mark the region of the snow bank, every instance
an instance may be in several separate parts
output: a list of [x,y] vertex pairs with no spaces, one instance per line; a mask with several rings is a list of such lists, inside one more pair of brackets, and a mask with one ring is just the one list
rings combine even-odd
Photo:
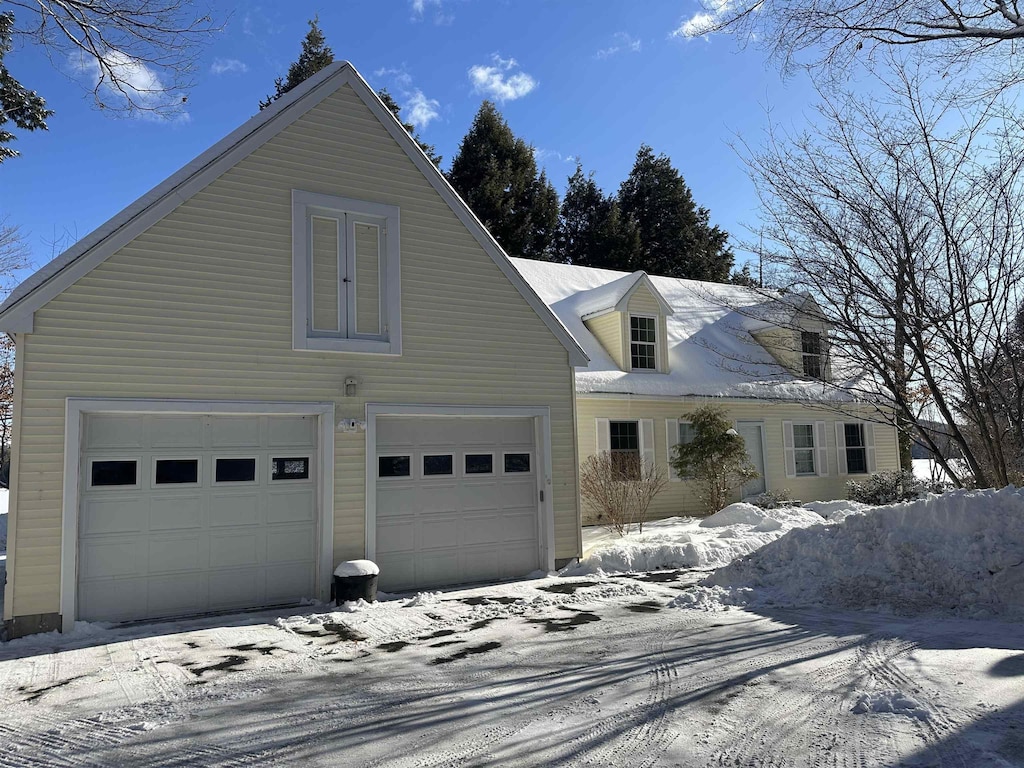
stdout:
[[749,504],[738,502],[703,520],[692,518],[671,518],[646,524],[643,534],[634,533],[598,545],[579,563],[561,571],[562,576],[602,575],[607,573],[645,571],[679,568],[714,568],[722,566],[765,545],[794,528],[825,523],[820,515],[801,508],[785,507],[765,511]]
[[6,489],[0,489],[0,553],[5,553],[7,548],[7,532],[9,491]]
[[865,512],[875,507],[860,502],[847,500],[835,500],[833,501],[815,501],[804,503],[803,508],[814,512],[830,521],[839,522],[849,515]]
[[[910,502],[875,508],[863,514],[850,514],[839,524],[795,529],[748,556],[714,572],[697,590],[720,587],[729,591],[709,591],[703,598],[730,603],[744,599],[798,605],[831,605],[846,608],[876,608],[906,615],[937,613],[967,617],[1024,620],[1024,491],[1011,486],[1001,490],[955,491]],[[755,587],[756,598],[737,592],[740,587]],[[703,601],[691,597],[695,608]]]
[[852,710],[854,714],[877,713],[902,715],[921,720],[928,719],[929,713],[919,701],[896,690],[886,690],[862,693],[858,693],[858,699]]
[[376,563],[369,560],[353,560],[341,563],[334,571],[334,575],[338,577],[349,577],[379,575],[380,570]]

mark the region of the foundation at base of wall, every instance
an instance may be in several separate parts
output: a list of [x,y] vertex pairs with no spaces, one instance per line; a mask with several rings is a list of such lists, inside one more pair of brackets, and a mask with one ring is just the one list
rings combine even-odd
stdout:
[[562,558],[560,559],[556,558],[555,563],[555,570],[561,570],[567,566],[574,563],[578,562],[579,558],[577,557],[570,558]]
[[33,634],[42,633],[60,630],[61,624],[61,616],[58,612],[34,615],[18,616],[4,622],[0,627],[0,641],[7,641]]

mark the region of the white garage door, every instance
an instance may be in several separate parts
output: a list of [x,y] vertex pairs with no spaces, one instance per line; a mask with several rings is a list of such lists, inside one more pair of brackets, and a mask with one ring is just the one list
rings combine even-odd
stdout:
[[77,578],[78,618],[85,620],[134,620],[292,603],[314,595],[316,547],[316,416],[116,415],[87,415],[83,439]]
[[377,421],[376,559],[381,569],[380,585],[383,590],[399,590],[501,579],[524,575],[539,568],[538,473],[533,418],[415,417],[379,417]]

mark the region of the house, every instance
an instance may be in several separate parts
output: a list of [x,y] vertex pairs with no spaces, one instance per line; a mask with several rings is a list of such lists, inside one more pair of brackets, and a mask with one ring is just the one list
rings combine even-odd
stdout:
[[327,68],[266,109],[24,282],[0,307],[0,329],[17,340],[8,568],[3,620],[8,637],[71,626],[75,620],[122,621],[285,604],[311,597],[328,599],[332,571],[340,561],[368,557],[380,563],[382,589],[401,590],[506,577],[558,566],[580,554],[573,369],[588,363],[584,352],[356,71],[344,62]]
[[[899,466],[897,434],[874,406],[853,399],[828,354],[828,329],[808,297],[784,295],[772,300],[760,292],[742,287],[518,259],[513,264],[571,332],[591,360],[576,369],[576,403],[579,461],[600,451],[630,452],[663,466],[670,481],[651,507],[652,517],[701,513],[692,483],[678,476],[667,463],[673,447],[692,438],[686,413],[709,402],[721,406],[745,440],[751,460],[761,476],[744,487],[737,498],[784,488],[801,501],[845,498],[846,481]],[[593,511],[584,509],[584,523],[598,522]]]

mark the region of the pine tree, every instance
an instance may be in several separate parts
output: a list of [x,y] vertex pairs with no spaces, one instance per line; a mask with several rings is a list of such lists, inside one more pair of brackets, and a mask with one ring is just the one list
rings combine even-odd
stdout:
[[558,196],[544,175],[538,176],[533,150],[521,139],[516,137],[493,103],[484,101],[460,147],[448,174],[449,181],[506,251],[512,255],[543,259],[550,257],[558,211]]
[[631,267],[659,275],[713,281],[727,281],[735,258],[727,244],[728,233],[709,225],[709,210],[695,205],[690,188],[665,154],[655,156],[650,146],[642,145],[637,154],[634,166],[618,192],[622,215],[634,221],[639,233],[640,249],[637,262]]
[[334,55],[332,49],[326,45],[326,40],[319,26],[318,16],[308,21],[309,29],[302,43],[302,48],[299,58],[292,63],[285,78],[275,78],[275,93],[260,103],[260,110],[264,109],[310,77],[317,73],[334,62]]
[[46,119],[54,113],[46,108],[45,100],[35,92],[27,89],[13,77],[3,62],[4,56],[13,49],[12,30],[14,23],[14,15],[9,13],[0,13],[0,163],[9,158],[16,157],[19,153],[6,145],[16,139],[15,135],[1,127],[9,121],[16,127],[23,130],[47,130]]
[[385,87],[378,91],[378,96],[414,139],[427,156],[436,166],[440,166],[443,157],[437,153],[434,145],[424,142],[415,130],[415,126],[402,120],[401,115],[401,108]]
[[554,247],[555,260],[577,265],[626,270],[630,269],[639,249],[638,232],[632,222],[623,219],[617,201],[603,193],[593,179],[593,174],[585,175],[581,164],[577,163],[576,171],[569,179],[560,212]]

